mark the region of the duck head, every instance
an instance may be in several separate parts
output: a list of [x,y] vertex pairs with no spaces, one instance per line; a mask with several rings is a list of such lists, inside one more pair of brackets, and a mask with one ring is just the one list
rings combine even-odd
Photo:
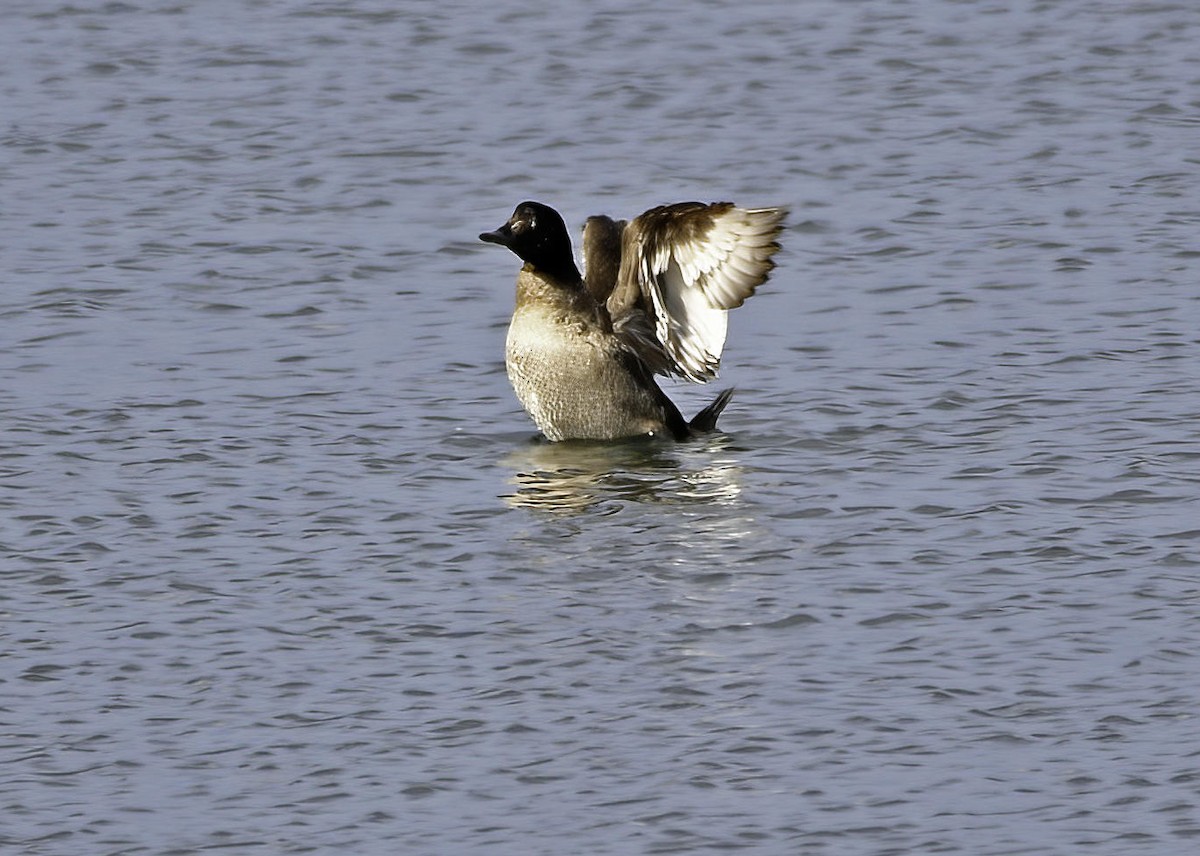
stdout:
[[479,234],[480,240],[505,246],[523,260],[526,264],[555,278],[576,282],[581,279],[574,261],[570,239],[565,223],[559,213],[549,206],[533,201],[526,201],[518,205],[507,222],[494,231]]

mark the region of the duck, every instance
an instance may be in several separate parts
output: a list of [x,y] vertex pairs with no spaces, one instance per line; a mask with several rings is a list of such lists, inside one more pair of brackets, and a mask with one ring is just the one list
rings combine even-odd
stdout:
[[733,392],[728,388],[688,421],[655,380],[658,375],[703,383],[716,379],[726,338],[728,312],[742,305],[771,274],[787,207],[742,208],[730,203],[683,202],[653,207],[628,222],[599,214],[588,218],[583,229],[584,274],[580,273],[564,218],[553,208],[537,201],[524,201],[498,229],[478,235],[481,241],[506,247],[524,262],[517,276],[515,307],[506,336],[505,359],[507,374],[518,400],[547,441],[616,440],[638,437],[662,437],[681,441],[713,431]]

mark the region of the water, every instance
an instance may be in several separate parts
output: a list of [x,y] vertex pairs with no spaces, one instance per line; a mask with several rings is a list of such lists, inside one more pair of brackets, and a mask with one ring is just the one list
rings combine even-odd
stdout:
[[[1190,4],[897,2],[574,4],[181,2],[170,5],[85,2],[9,11],[0,30],[2,232],[0,428],[0,840],[9,854],[452,853],[1178,854],[1200,836],[1200,683],[1197,208],[1199,21]],[[719,436],[689,445],[539,445],[506,384],[501,351],[517,261],[475,239],[528,197],[555,204],[571,223],[690,198],[793,206],[773,281],[733,317],[722,382],[739,388]],[[714,390],[674,385],[669,392],[691,414]]]

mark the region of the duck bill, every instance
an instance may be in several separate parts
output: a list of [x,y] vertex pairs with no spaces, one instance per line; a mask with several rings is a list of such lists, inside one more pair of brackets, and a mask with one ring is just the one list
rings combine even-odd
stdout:
[[481,233],[478,238],[482,241],[492,243],[508,247],[511,241],[512,235],[509,223],[506,223],[494,231]]

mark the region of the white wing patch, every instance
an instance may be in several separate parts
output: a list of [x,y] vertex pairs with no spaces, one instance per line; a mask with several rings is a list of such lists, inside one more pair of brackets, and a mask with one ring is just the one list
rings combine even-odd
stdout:
[[704,229],[697,226],[697,221],[676,223],[668,217],[647,218],[647,232],[639,236],[637,270],[640,287],[653,312],[656,336],[680,375],[701,383],[716,377],[727,332],[727,311],[741,305],[774,267],[771,257],[779,248],[776,240],[786,209],[741,209],[726,205],[715,205],[680,211],[680,219],[703,218]]

